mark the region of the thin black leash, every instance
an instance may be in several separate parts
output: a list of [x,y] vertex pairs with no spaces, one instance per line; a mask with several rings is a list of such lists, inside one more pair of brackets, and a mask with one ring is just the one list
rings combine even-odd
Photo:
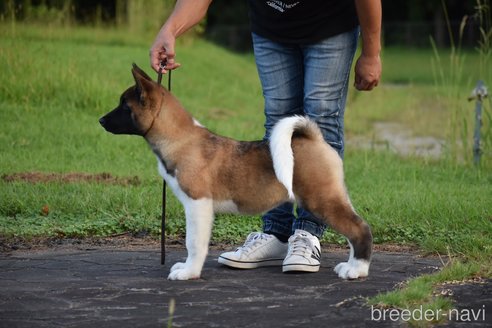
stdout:
[[[165,265],[165,236],[166,214],[166,182],[167,181],[163,180],[162,197],[162,202],[161,225],[161,265]],[[162,79],[162,70],[166,65],[166,61],[160,63],[157,81],[158,84],[161,85]],[[168,91],[171,91],[171,69],[168,72]]]

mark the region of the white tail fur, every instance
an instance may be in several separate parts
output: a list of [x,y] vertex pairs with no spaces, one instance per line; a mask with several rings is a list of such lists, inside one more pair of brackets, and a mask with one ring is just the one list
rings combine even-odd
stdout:
[[277,179],[286,187],[290,199],[295,200],[293,189],[294,157],[291,144],[292,142],[292,137],[295,131],[299,131],[303,135],[308,137],[323,138],[317,124],[305,117],[299,116],[291,116],[283,119],[276,123],[272,130],[270,138],[270,150],[273,162],[274,169]]

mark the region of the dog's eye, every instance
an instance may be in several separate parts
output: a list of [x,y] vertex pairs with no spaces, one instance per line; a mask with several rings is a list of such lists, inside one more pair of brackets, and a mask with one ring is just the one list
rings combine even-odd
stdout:
[[129,106],[125,103],[122,106],[123,110],[128,113],[133,121],[135,121],[135,117],[133,112]]
[[122,106],[123,110],[128,111],[132,112],[131,111],[131,108],[126,104],[128,103],[122,103]]

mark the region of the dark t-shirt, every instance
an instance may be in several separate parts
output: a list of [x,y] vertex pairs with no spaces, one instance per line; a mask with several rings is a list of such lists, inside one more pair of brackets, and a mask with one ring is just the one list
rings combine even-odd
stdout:
[[249,0],[251,26],[254,33],[277,42],[292,43],[313,43],[321,40],[350,30],[354,28],[358,25],[358,21],[356,13],[354,0]]

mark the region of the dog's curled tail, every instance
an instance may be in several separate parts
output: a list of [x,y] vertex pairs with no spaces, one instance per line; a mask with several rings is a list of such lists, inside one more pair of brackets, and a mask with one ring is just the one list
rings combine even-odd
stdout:
[[276,123],[272,130],[270,138],[270,150],[273,162],[274,169],[277,179],[286,187],[290,199],[295,200],[293,189],[294,159],[292,148],[292,137],[294,135],[311,139],[318,139],[323,140],[323,137],[317,124],[306,117],[300,116],[291,116],[283,119]]

